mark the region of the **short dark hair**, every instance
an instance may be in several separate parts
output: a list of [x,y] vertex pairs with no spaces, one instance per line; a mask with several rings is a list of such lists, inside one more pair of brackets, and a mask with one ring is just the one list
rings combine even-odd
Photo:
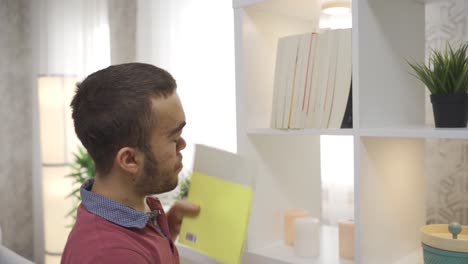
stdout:
[[152,65],[141,63],[128,63],[112,66],[98,71],[90,75],[77,85],[77,89],[71,104],[75,130],[76,134],[94,161],[97,174],[106,174],[110,171],[117,151],[125,146],[138,148],[142,150],[147,150],[149,146],[149,140],[151,129],[155,126],[157,121],[153,116],[151,98],[166,98],[174,93],[177,86],[176,82],[169,72]]

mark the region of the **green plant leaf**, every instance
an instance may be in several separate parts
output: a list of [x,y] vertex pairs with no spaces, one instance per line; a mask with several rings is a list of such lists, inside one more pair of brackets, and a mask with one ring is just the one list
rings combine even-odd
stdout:
[[80,191],[79,187],[78,189],[73,190],[73,192],[67,195],[66,198],[68,198],[74,196],[76,195],[74,194],[76,194]]
[[69,217],[74,215],[75,214],[78,207],[79,206],[74,206],[73,209],[72,209],[67,213],[65,217]]
[[95,176],[94,162],[90,156],[84,148],[79,147],[77,151],[73,155],[74,158],[72,164],[70,164],[70,168],[72,169],[72,173],[63,176],[72,179],[72,184],[75,188],[64,198],[69,199],[73,199],[74,203],[73,209],[68,212],[66,217],[72,217],[73,224],[66,226],[72,227],[76,220],[76,211],[81,201],[80,191],[81,185],[89,179]]
[[427,64],[407,61],[412,70],[411,74],[422,82],[432,94],[442,94],[467,93],[468,89],[468,60],[467,55],[468,47],[468,43],[465,43],[454,49],[449,43],[444,50],[431,49]]

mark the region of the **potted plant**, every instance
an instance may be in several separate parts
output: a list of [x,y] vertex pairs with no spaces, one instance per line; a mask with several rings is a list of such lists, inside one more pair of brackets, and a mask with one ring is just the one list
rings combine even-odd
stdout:
[[68,213],[65,217],[72,217],[73,223],[69,226],[72,227],[76,220],[76,211],[81,201],[80,190],[81,185],[87,180],[94,177],[95,175],[94,163],[92,159],[85,149],[79,147],[78,152],[73,154],[74,156],[74,161],[70,166],[73,171],[69,174],[64,176],[74,179],[73,186],[74,188],[70,194],[65,198],[73,198],[75,202],[73,207]]
[[176,200],[182,200],[187,198],[188,197],[188,193],[190,186],[190,182],[191,176],[186,176],[182,174],[180,174],[179,177],[179,181],[178,185],[179,189],[176,196],[175,197]]
[[455,49],[448,44],[444,51],[432,50],[428,62],[428,66],[422,63],[412,63],[408,62],[411,67],[414,71],[413,75],[424,83],[430,92],[430,97],[433,108],[434,119],[436,127],[467,127],[468,94],[467,96],[468,87],[468,61],[467,56],[468,42]]

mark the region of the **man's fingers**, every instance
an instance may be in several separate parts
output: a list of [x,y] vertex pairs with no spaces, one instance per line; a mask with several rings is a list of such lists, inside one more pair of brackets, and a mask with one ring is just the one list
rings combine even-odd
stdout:
[[180,231],[182,220],[184,216],[197,216],[200,211],[200,206],[189,202],[186,200],[178,201],[172,206],[167,215],[169,228],[172,236],[174,238],[178,236]]
[[174,209],[176,209],[178,215],[182,216],[180,217],[187,216],[196,216],[199,214],[200,210],[200,206],[189,202],[186,200],[180,200],[182,201],[177,201],[174,205]]

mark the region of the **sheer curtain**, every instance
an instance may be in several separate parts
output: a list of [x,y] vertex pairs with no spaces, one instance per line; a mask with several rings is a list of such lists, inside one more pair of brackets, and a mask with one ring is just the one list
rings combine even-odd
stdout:
[[106,0],[83,0],[73,1],[51,0],[40,0],[39,9],[39,72],[40,75],[62,75],[82,77],[97,70],[108,66],[110,62],[110,51],[109,28],[107,2]]
[[200,143],[234,152],[236,152],[235,80],[234,63],[234,45],[233,12],[230,0],[201,0],[197,1],[183,0],[174,1],[168,0],[139,0],[137,10],[137,60],[153,64],[168,70],[176,79],[178,86],[178,92],[185,110],[187,122],[183,135],[188,143],[187,148],[184,152],[185,171],[191,168],[193,157],[193,143]]
[[322,193],[322,220],[324,224],[336,226],[340,221],[347,220],[354,220],[354,145],[352,136],[321,136],[320,140]]
[[41,152],[42,174],[42,197],[35,197],[43,201],[43,215],[45,251],[45,263],[58,263],[71,227],[66,226],[72,224],[72,218],[65,217],[73,207],[73,197],[66,197],[73,191],[73,180],[65,177],[70,171],[70,165],[73,161],[73,155],[80,144],[74,132],[69,104],[76,88],[76,82],[81,80],[87,75],[110,64],[110,52],[109,29],[107,0],[81,0],[73,1],[51,0],[41,0],[36,3],[38,8],[38,66],[37,87],[39,103],[39,117]]

